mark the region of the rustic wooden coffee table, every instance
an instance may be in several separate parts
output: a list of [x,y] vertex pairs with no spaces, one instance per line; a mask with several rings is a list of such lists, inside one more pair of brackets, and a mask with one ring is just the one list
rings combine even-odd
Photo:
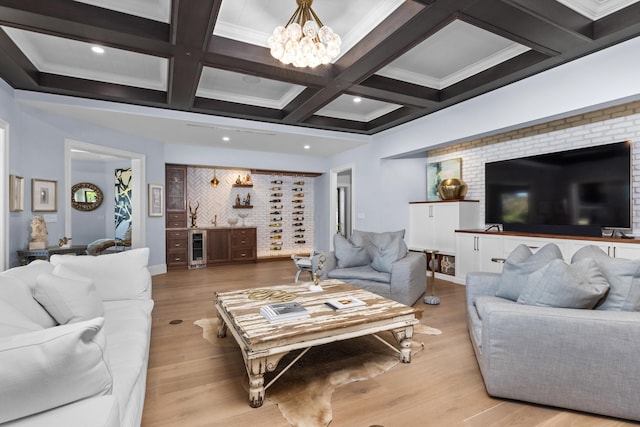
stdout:
[[[218,337],[223,338],[229,329],[240,347],[249,378],[249,402],[252,407],[260,407],[264,401],[265,390],[306,353],[311,347],[366,335],[373,335],[399,353],[400,360],[404,363],[410,363],[413,326],[418,323],[419,310],[385,298],[336,280],[326,280],[320,283],[324,290],[320,292],[309,292],[309,282],[292,285],[282,285],[257,289],[215,293],[215,304],[219,319]],[[309,311],[311,317],[279,323],[270,323],[258,312],[261,306],[278,302],[268,299],[256,299],[285,292]],[[328,299],[354,297],[366,302],[367,306],[336,311],[325,304]],[[280,360],[288,353],[300,349],[304,350],[268,384],[264,385],[264,374],[275,370]],[[397,347],[374,334],[382,331],[391,331],[397,342]]]

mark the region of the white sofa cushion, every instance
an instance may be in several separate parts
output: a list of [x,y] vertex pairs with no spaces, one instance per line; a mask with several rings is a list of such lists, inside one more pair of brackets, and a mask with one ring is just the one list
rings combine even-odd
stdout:
[[53,274],[64,277],[73,278],[84,277],[93,279],[98,293],[103,301],[138,299],[148,299],[151,295],[151,276],[147,268],[149,253],[149,248],[140,248],[119,253],[97,256],[85,256],[51,255],[51,262],[55,267]]
[[105,337],[103,332],[104,318],[100,317],[88,321],[59,326],[0,339],[0,423],[13,420],[93,396],[109,394],[112,389],[112,375],[106,358]]
[[98,295],[92,279],[85,278],[79,279],[71,279],[49,274],[43,274],[37,277],[37,284],[34,293],[34,297],[55,319],[60,324],[73,323],[104,316],[103,304]]
[[50,427],[86,427],[89,425],[92,427],[122,427],[119,415],[120,412],[117,400],[112,395],[105,395],[84,399],[71,405],[65,405],[51,410],[26,417],[3,424],[2,427],[41,427],[45,426]]

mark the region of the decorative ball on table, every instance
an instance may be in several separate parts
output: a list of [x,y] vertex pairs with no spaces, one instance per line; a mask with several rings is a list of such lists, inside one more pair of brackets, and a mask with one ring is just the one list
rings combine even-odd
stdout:
[[437,187],[438,193],[442,200],[464,200],[467,193],[468,188],[466,183],[460,179],[450,178],[451,179],[446,179],[440,182]]

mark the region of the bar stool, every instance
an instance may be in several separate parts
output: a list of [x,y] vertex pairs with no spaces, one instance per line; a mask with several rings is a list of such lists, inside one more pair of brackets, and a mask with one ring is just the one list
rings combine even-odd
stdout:
[[424,303],[431,305],[436,305],[440,304],[440,298],[435,295],[435,274],[437,266],[437,255],[439,251],[434,249],[425,249],[424,252],[427,257],[427,269],[431,268],[431,277],[427,279],[427,294],[429,291],[429,282],[431,282],[431,294],[424,297]]

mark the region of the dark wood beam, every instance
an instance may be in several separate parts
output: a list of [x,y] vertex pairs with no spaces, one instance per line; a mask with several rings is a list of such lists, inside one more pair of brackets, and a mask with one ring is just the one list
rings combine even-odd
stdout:
[[194,102],[193,110],[198,112],[223,116],[262,121],[277,122],[282,119],[282,114],[280,110],[257,106],[242,104],[219,100],[197,97]]
[[345,131],[352,133],[368,134],[367,124],[363,122],[341,119],[323,116],[315,115],[308,118],[303,124],[307,126],[330,130]]
[[13,42],[4,31],[0,29],[0,73],[4,79],[14,87],[19,89],[36,90],[38,82],[38,70]]
[[168,57],[172,51],[169,42],[169,25],[167,24],[90,5],[70,0],[0,0],[0,23],[4,25],[55,36],[67,38],[90,43],[97,43],[113,47],[125,49],[148,54]]
[[52,93],[76,96],[80,96],[93,99],[101,99],[122,102],[130,102],[130,100],[135,99],[137,104],[151,106],[166,106],[166,96],[165,92],[104,82],[100,82],[72,77],[46,73],[40,73],[39,78],[40,88],[47,92]]
[[201,63],[205,49],[208,45],[222,0],[195,0],[183,1],[173,0],[171,40],[175,42],[175,54],[170,63],[167,99],[169,104],[178,109],[190,109],[193,105],[202,70]]
[[591,41],[594,37],[594,28],[593,21],[563,4],[556,1],[524,0],[503,0],[504,2],[522,10],[526,13],[550,24],[563,31],[565,31],[581,38],[585,41]]
[[424,108],[431,106],[440,101],[438,90],[378,75],[373,75],[358,85],[353,85],[349,90],[350,94],[398,104]]
[[[594,39],[599,40],[616,35],[624,34],[626,38],[630,38],[636,35],[640,32],[640,3],[634,3],[634,4],[607,16],[595,22]],[[615,41],[619,41],[617,37]]]

